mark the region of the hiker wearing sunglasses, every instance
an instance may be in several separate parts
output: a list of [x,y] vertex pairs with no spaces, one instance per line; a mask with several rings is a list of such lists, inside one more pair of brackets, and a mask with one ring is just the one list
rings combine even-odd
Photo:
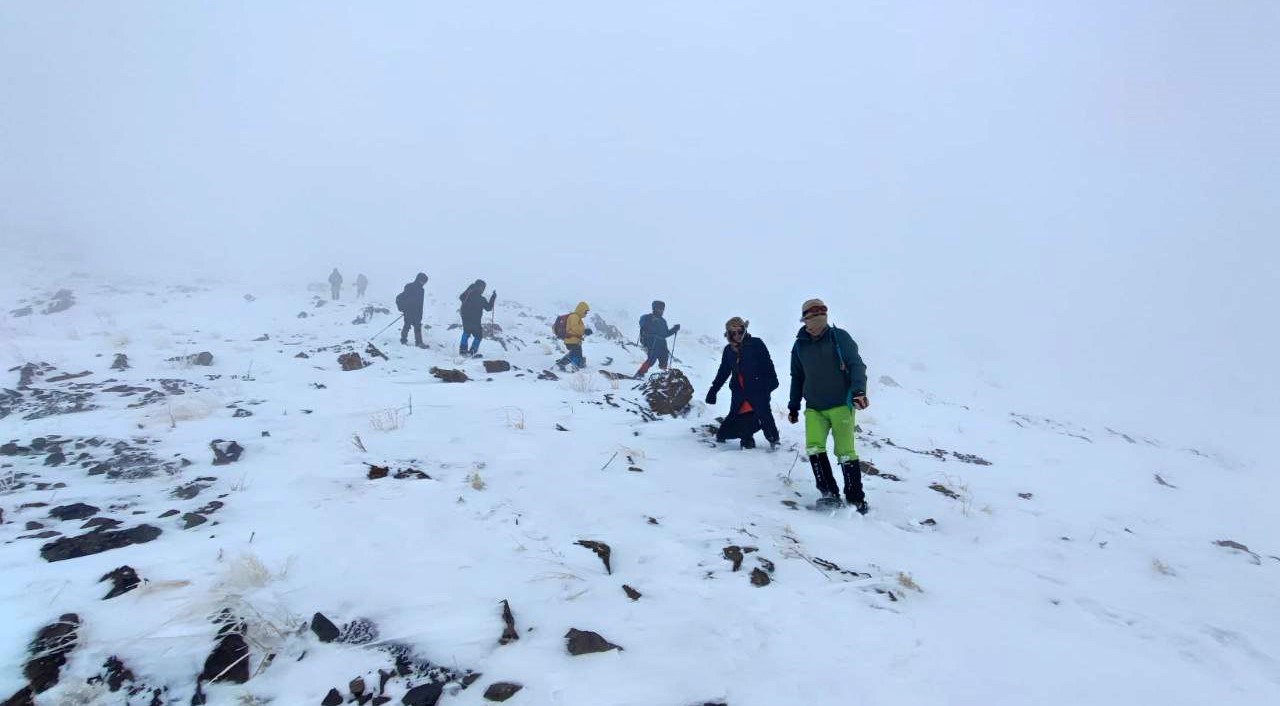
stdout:
[[857,344],[847,332],[829,325],[826,305],[819,299],[811,299],[802,306],[802,327],[799,331],[791,353],[791,388],[788,419],[791,424],[798,423],[801,398],[806,402],[805,417],[806,449],[820,496],[818,507],[839,507],[840,491],[826,450],[828,434],[834,438],[835,451],[844,479],[844,500],[861,514],[865,514],[868,508],[863,490],[860,465],[854,445],[855,410],[865,410],[869,405],[866,395],[866,367],[859,354]]
[[770,444],[770,450],[776,450],[779,443],[779,433],[772,412],[770,395],[779,385],[775,367],[764,341],[747,334],[748,322],[739,317],[733,317],[725,323],[725,337],[729,342],[723,349],[720,367],[705,399],[707,405],[715,405],[718,392],[727,380],[732,394],[730,411],[717,433],[717,442],[723,442],[730,438],[738,438],[743,449],[755,448],[754,433],[761,428]]

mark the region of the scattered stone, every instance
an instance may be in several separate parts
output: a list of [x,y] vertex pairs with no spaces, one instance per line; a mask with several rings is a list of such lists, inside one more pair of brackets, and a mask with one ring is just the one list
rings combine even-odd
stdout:
[[178,499],[189,500],[194,498],[202,491],[209,488],[210,485],[196,481],[192,481],[177,488],[171,492],[171,496]]
[[311,630],[322,643],[329,643],[335,641],[340,637],[340,631],[330,620],[318,611],[314,615],[310,625]]
[[301,319],[305,319],[309,316],[307,312],[303,311],[303,312],[298,313],[297,318]]
[[112,371],[113,370],[121,371],[130,369],[130,367],[127,355],[120,353],[114,355],[114,360],[111,366]]
[[56,449],[48,455],[44,462],[44,466],[58,466],[66,462],[66,456],[60,449]]
[[18,539],[48,539],[54,537],[60,536],[62,533],[54,530],[46,530],[35,534],[19,536]]
[[792,510],[798,510],[798,503],[793,500],[782,500],[780,503]]
[[919,522],[919,524],[923,526],[933,527],[937,525],[937,521],[932,518],[928,518]]
[[66,656],[78,645],[78,633],[81,623],[78,615],[69,613],[61,616],[58,621],[41,628],[30,647],[31,658],[24,667],[24,675],[28,681],[32,692],[39,694],[55,686],[59,680],[61,667],[66,664]]
[[642,595],[640,592],[629,585],[624,584],[622,588],[624,592],[631,600],[635,601],[639,599]]
[[213,355],[209,352],[205,351],[200,353],[186,356],[173,357],[168,359],[169,362],[175,362],[195,366],[200,366],[205,367],[212,366],[214,360]]
[[957,500],[961,499],[960,495],[944,485],[940,483],[934,483],[928,486],[930,489],[944,495],[949,498]]
[[122,521],[104,517],[94,517],[81,526],[80,529],[96,529],[100,530],[105,529],[112,529],[121,525]]
[[75,503],[73,504],[56,507],[49,511],[48,515],[56,519],[64,521],[71,520],[83,520],[91,517],[99,512],[99,508],[82,503]]
[[163,519],[179,514],[179,511],[175,509],[170,509],[159,515],[159,518]]
[[[118,692],[123,688],[125,683],[133,683],[137,680],[135,676],[117,656],[111,656],[105,661],[100,674],[87,680],[89,684],[105,684],[112,693]],[[130,689],[130,695],[140,693],[134,689]]]
[[354,352],[350,352],[339,355],[338,361],[343,371],[353,371],[362,369],[367,366],[358,353]]
[[341,634],[337,641],[346,644],[361,645],[373,642],[379,638],[379,631],[375,623],[365,618],[357,618],[343,627]]
[[502,616],[504,623],[504,628],[503,633],[499,641],[499,645],[505,645],[520,639],[515,627],[514,617],[508,601],[504,599],[502,602],[503,606]]
[[725,547],[722,551],[724,558],[732,562],[732,571],[737,572],[740,568],[744,558],[741,547],[735,545],[731,545]]
[[143,524],[126,530],[116,531],[97,531],[73,537],[64,537],[41,547],[41,555],[47,562],[53,562],[82,557],[128,546],[152,541],[161,535],[161,529],[150,525]]
[[379,466],[371,464],[367,464],[368,466],[367,478],[370,480],[380,479],[388,476],[390,472],[390,468],[383,466]]
[[[25,525],[25,531],[33,531],[43,529],[44,525],[38,522],[34,521],[28,521]],[[4,518],[3,517],[3,510],[0,510],[0,519]]]
[[1178,487],[1170,483],[1163,479],[1161,475],[1157,473],[1158,474],[1154,474],[1154,478],[1157,483],[1162,486],[1167,487],[1174,489]]
[[647,517],[647,523],[651,525],[659,525],[659,521],[656,518],[652,517]]
[[193,528],[203,524],[208,521],[208,518],[196,513],[185,513],[182,517],[184,530]]
[[431,477],[426,473],[416,469],[409,468],[399,470],[392,476],[396,479],[430,479]]
[[486,700],[496,702],[504,702],[513,696],[524,687],[520,684],[509,682],[496,682],[487,688],[483,696]]
[[253,413],[249,410],[241,408],[237,408],[233,414],[233,418],[244,418],[253,416]]
[[407,692],[402,699],[403,706],[435,706],[440,699],[443,693],[443,684],[437,683],[430,683],[414,687]]
[[1230,540],[1218,540],[1213,543],[1217,546],[1230,549],[1248,554],[1254,564],[1261,565],[1261,557],[1256,553],[1249,549],[1246,545]]
[[655,414],[677,416],[686,412],[693,397],[693,386],[684,373],[676,369],[670,369],[650,376],[640,387],[650,408]]
[[[70,290],[62,289],[56,292],[42,313],[46,315],[65,311],[72,307],[75,303],[75,299],[73,294]],[[38,694],[40,689],[36,689]]]
[[294,356],[294,358],[301,359],[309,359],[310,357],[307,353],[303,352],[300,352]]
[[591,631],[582,631],[572,627],[566,634],[568,653],[573,656],[617,650],[622,651],[622,647],[609,642],[599,634]]
[[344,699],[340,692],[335,688],[331,688],[322,701],[320,706],[340,706],[344,701]]
[[464,383],[470,380],[468,376],[462,370],[450,369],[443,369],[436,367],[432,367],[429,372],[433,376],[447,383]]
[[354,696],[359,697],[364,694],[366,687],[366,683],[362,677],[358,677],[349,682],[349,690]]
[[592,540],[579,540],[574,544],[590,549],[600,558],[604,565],[608,574],[611,575],[611,567],[610,563],[611,549],[609,545],[605,543]]
[[562,425],[558,423],[554,426],[557,431],[565,432],[570,431]]
[[263,342],[270,341],[269,334],[264,334],[254,339],[253,338],[253,342]]
[[134,569],[126,565],[118,568],[104,575],[99,579],[99,583],[110,580],[112,584],[112,588],[102,600],[108,600],[128,592],[140,585],[141,581]]
[[228,682],[240,684],[246,683],[250,679],[249,662],[249,648],[243,636],[239,632],[229,631],[221,637],[214,649],[206,659],[203,669],[199,677],[199,682]]
[[538,380],[551,381],[558,381],[559,377],[553,372],[549,370],[543,370],[537,377]]
[[1025,500],[1029,500],[1033,498],[1033,493],[1026,492],[1024,493],[1018,493],[1018,497]]
[[485,360],[483,364],[485,371],[490,374],[506,372],[511,371],[511,365],[508,361],[502,360]]
[[752,569],[750,580],[753,585],[759,587],[767,586],[771,581],[769,574],[758,567]]
[[48,378],[47,378],[46,382],[51,383],[58,383],[89,376],[93,373],[87,370],[77,373],[68,373]]
[[214,454],[213,465],[226,465],[238,461],[244,450],[236,441],[225,441],[220,439],[216,439],[209,444]]
[[30,316],[34,313],[32,306],[25,306],[10,311],[11,315],[15,317],[23,317]]
[[366,349],[365,351],[368,356],[375,358],[381,358],[389,362],[389,358],[381,350],[371,343],[367,343]]

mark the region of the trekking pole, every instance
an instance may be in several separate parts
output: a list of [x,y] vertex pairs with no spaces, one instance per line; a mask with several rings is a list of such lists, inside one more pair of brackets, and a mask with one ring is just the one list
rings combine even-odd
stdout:
[[398,317],[385,327],[376,334],[370,337],[367,341],[371,342],[392,326],[396,323],[403,319],[404,314],[400,314],[402,315]]
[[675,356],[675,351],[678,340],[678,331],[674,334],[670,352],[672,367],[678,362]]

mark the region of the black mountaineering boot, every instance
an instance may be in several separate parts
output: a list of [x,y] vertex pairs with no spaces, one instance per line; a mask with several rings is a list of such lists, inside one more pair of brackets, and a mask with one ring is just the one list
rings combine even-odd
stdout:
[[860,462],[856,459],[841,464],[845,486],[844,494],[846,502],[860,513],[866,515],[868,508],[863,488]]
[[825,452],[809,456],[810,463],[815,477],[815,481],[820,495],[818,505],[823,506],[834,505],[838,506],[840,502],[839,497],[839,489],[832,472],[829,458]]

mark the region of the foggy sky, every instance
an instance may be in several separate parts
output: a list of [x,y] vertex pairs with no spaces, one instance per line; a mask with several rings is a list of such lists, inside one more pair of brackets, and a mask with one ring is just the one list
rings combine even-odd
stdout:
[[927,358],[1077,395],[1119,400],[1117,415],[1168,421],[1212,409],[1269,415],[1280,386],[1274,374],[1280,167],[1280,6],[1273,2],[648,2],[446,3],[410,2],[82,2],[11,0],[0,4],[0,233],[6,241],[77,247],[103,269],[316,280],[335,265],[401,283],[421,268],[447,291],[482,276],[508,292],[627,304],[665,297],[674,323],[683,307],[709,328],[736,313],[783,337],[793,333],[801,300],[817,295],[880,355]]

